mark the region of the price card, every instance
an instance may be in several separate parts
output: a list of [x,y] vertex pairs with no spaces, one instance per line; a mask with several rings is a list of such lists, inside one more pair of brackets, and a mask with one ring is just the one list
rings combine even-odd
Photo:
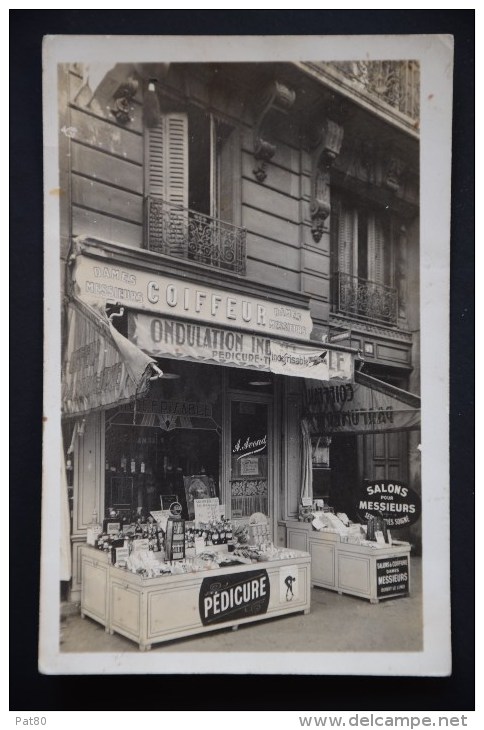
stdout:
[[122,561],[126,562],[129,557],[129,549],[122,547],[120,548],[113,548],[113,563],[119,563]]
[[195,522],[201,523],[217,522],[220,518],[220,507],[218,498],[203,498],[203,499],[194,499]]

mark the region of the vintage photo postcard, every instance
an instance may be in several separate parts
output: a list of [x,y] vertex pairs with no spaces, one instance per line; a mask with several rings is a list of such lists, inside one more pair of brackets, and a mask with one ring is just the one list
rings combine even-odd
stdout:
[[453,44],[449,35],[408,36],[204,37],[53,36],[44,38],[45,280],[45,376],[39,670],[45,674],[159,673],[449,676],[451,670],[450,625],[448,425],[450,184]]

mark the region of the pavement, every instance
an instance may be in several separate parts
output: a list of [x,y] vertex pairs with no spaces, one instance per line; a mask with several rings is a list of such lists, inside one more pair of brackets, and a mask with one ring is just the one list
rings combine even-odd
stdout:
[[[423,650],[423,626],[421,558],[414,556],[411,560],[411,593],[407,596],[384,600],[377,604],[358,598],[319,588],[311,588],[311,610],[309,614],[295,614],[240,626],[236,632],[226,628],[204,634],[153,645],[152,652],[285,652],[418,652]],[[79,611],[70,609],[61,618],[60,652],[140,652],[137,644],[119,635],[106,633],[102,625],[89,618],[81,619]]]

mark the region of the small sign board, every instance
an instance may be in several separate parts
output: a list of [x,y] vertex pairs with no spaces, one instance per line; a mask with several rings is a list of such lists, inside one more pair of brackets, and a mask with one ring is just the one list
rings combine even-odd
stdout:
[[358,516],[366,523],[371,516],[382,516],[387,526],[393,530],[405,528],[413,524],[420,518],[421,510],[421,503],[420,496],[404,483],[396,480],[379,480],[368,482],[361,488],[357,508]]
[[121,530],[121,523],[120,521],[105,519],[103,522],[103,532],[109,535],[117,535]]
[[112,549],[112,560],[113,564],[118,564],[122,562],[126,562],[129,557],[129,548],[123,547],[116,547]]
[[405,594],[409,591],[409,573],[408,556],[397,557],[379,559],[376,561],[377,583],[377,596],[382,597]]
[[270,595],[270,583],[267,571],[263,569],[245,572],[205,578],[202,582],[199,595],[199,610],[201,622],[204,626],[251,617],[252,616],[266,613],[269,605]]
[[240,460],[240,470],[241,476],[257,476],[259,473],[259,459],[256,457],[247,457]]
[[176,495],[160,495],[160,499],[161,505],[162,510],[169,510],[171,504],[175,503],[173,502],[178,502],[178,499]]
[[203,498],[203,499],[194,499],[195,522],[204,523],[217,522],[220,518],[220,506],[218,498]]

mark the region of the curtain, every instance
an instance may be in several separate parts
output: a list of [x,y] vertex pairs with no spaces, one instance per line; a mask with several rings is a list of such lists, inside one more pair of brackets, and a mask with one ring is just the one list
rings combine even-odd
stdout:
[[307,418],[302,418],[301,421],[302,443],[302,475],[301,498],[311,498],[312,501],[313,493],[312,466],[312,455],[311,438],[309,424]]

